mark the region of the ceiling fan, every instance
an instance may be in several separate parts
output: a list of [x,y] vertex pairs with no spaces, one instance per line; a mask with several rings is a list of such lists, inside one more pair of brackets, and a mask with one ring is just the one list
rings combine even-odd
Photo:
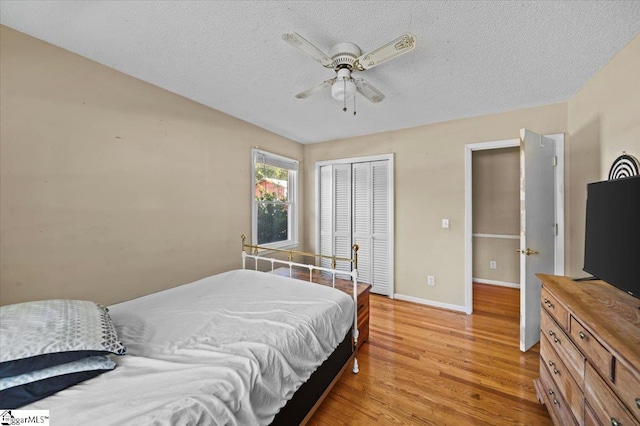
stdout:
[[333,99],[344,102],[343,112],[347,110],[345,101],[354,98],[354,116],[355,114],[355,92],[359,93],[373,103],[381,102],[385,95],[362,78],[354,78],[353,73],[367,70],[410,51],[414,49],[416,44],[416,37],[410,33],[406,33],[394,40],[363,55],[359,46],[352,43],[338,43],[331,48],[328,55],[322,51],[295,32],[288,32],[281,35],[285,41],[298,48],[325,67],[335,71],[336,76],[296,95],[296,98],[303,99],[321,91],[330,86]]

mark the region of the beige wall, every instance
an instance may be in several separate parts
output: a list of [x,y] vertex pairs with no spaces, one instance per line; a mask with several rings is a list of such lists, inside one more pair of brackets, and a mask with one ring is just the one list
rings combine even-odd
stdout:
[[473,229],[474,233],[519,235],[520,231],[520,155],[518,146],[513,148],[492,149],[472,152],[472,169]]
[[[519,285],[520,281],[520,259],[516,251],[520,247],[519,240],[509,239],[477,238],[473,238],[473,279],[479,279]],[[497,269],[490,269],[490,261],[497,261]]]
[[640,160],[640,36],[639,34],[570,99],[568,105],[569,143],[567,147],[567,173],[570,177],[566,189],[566,207],[569,220],[567,248],[570,263],[566,265],[567,274],[574,276],[587,275],[582,270],[583,265],[586,188],[587,183],[606,179],[612,162],[625,151]]
[[[305,241],[309,250],[315,246],[313,205],[315,185],[312,165],[315,161],[395,152],[396,227],[395,254],[395,284],[397,293],[460,306],[464,304],[464,144],[477,142],[516,138],[520,128],[528,128],[538,133],[565,133],[565,274],[582,276],[586,183],[605,179],[612,161],[624,151],[640,157],[640,36],[639,34],[566,103],[484,116],[349,139],[304,146],[306,201]],[[436,275],[436,287],[426,287],[426,274]],[[445,230],[440,227],[441,218],[451,218],[451,229]]]
[[[472,170],[473,234],[505,235],[520,236],[520,155],[518,147],[493,149],[472,152]],[[520,280],[520,257],[515,250],[519,248],[519,240],[473,236],[473,278],[518,284]],[[497,261],[497,269],[490,269],[490,261]]]
[[[565,104],[557,104],[447,122],[349,139],[304,146],[305,170],[305,210],[307,214],[305,225],[305,239],[308,251],[315,249],[315,226],[314,203],[315,186],[314,165],[315,161],[390,153],[395,155],[395,293],[457,306],[464,306],[464,144],[518,138],[520,128],[526,127],[538,133],[566,133],[567,113]],[[436,286],[426,286],[426,275],[435,275]],[[450,218],[450,229],[441,228],[441,218]]]
[[284,138],[8,28],[0,26],[0,144],[0,232],[0,304],[47,298],[88,298],[107,304],[146,294],[240,266],[240,233],[250,233],[250,148],[255,145],[280,154],[302,159],[302,145]]
[[[604,178],[613,159],[624,150],[640,158],[640,39],[639,35],[567,103],[520,110],[349,139],[304,146],[12,30],[0,26],[0,304],[47,297],[87,297],[107,304],[155,291],[238,266],[239,234],[250,230],[250,147],[255,145],[289,157],[304,158],[301,189],[301,239],[306,250],[315,249],[314,168],[315,161],[388,153],[395,153],[395,260],[396,293],[461,306],[464,301],[464,144],[515,138],[523,126],[539,133],[566,133],[566,274],[577,275],[582,267],[586,183]],[[450,218],[451,229],[440,228],[441,218]],[[427,274],[436,276],[435,287],[426,286]]]

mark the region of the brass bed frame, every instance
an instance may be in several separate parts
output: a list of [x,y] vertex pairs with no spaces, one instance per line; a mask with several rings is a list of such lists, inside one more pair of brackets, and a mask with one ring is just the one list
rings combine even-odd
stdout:
[[[242,234],[242,268],[246,270],[246,259],[253,259],[255,270],[258,270],[258,262],[261,261],[271,265],[271,271],[274,271],[276,265],[285,265],[289,267],[289,277],[292,277],[293,267],[309,269],[309,282],[313,282],[313,272],[317,271],[331,274],[331,285],[335,288],[336,275],[348,275],[353,283],[354,318],[351,339],[348,332],[343,341],[328,358],[295,393],[275,417],[271,426],[287,426],[293,424],[303,425],[307,423],[338,380],[342,373],[348,368],[349,361],[353,356],[353,364],[352,373],[357,374],[359,370],[357,356],[357,348],[359,332],[357,327],[358,319],[357,301],[358,297],[357,293],[358,281],[357,259],[359,246],[355,243],[352,247],[353,257],[349,258],[325,255],[294,250],[277,249],[246,243],[246,236]],[[331,259],[331,268],[296,262],[293,259],[295,255],[309,257]],[[337,261],[350,263],[352,267],[350,272],[336,269]],[[260,255],[261,250],[264,254],[286,253],[288,261]]]
[[[289,266],[289,275],[291,278],[293,267],[306,268],[309,270],[309,282],[313,282],[313,271],[325,272],[331,274],[332,280],[332,285],[335,289],[335,281],[336,275],[348,275],[351,279],[353,283],[353,290],[352,295],[354,302],[353,341],[353,347],[354,359],[352,372],[356,375],[359,371],[357,356],[357,347],[359,332],[357,327],[358,317],[357,307],[358,291],[358,272],[357,268],[358,262],[358,253],[359,247],[357,243],[352,245],[353,258],[333,256],[294,250],[278,249],[249,244],[246,243],[246,235],[242,234],[242,269],[246,269],[246,259],[254,259],[255,270],[258,270],[258,261],[262,261],[271,264],[271,271],[275,270],[275,264]],[[296,262],[293,261],[294,255],[309,257],[331,259],[331,268]],[[284,253],[288,255],[288,260],[282,260],[271,257],[261,256],[260,251],[271,253]],[[350,272],[336,269],[336,263],[338,261],[351,263],[353,266]],[[250,249],[248,254],[246,249]]]

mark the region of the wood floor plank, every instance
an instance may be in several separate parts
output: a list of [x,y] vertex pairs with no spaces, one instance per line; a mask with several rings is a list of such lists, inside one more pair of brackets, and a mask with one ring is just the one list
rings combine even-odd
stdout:
[[360,374],[354,374],[347,370],[308,423],[315,426],[334,425],[468,425],[552,425],[545,407],[537,402],[533,379],[539,376],[539,345],[535,346],[525,354],[519,351],[519,290],[474,283],[474,313],[470,315],[372,295],[370,303],[370,340],[359,349]]

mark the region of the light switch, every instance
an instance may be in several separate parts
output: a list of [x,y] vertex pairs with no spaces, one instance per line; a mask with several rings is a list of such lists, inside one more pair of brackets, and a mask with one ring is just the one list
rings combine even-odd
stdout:
[[442,219],[442,228],[448,229],[449,227],[449,219]]

